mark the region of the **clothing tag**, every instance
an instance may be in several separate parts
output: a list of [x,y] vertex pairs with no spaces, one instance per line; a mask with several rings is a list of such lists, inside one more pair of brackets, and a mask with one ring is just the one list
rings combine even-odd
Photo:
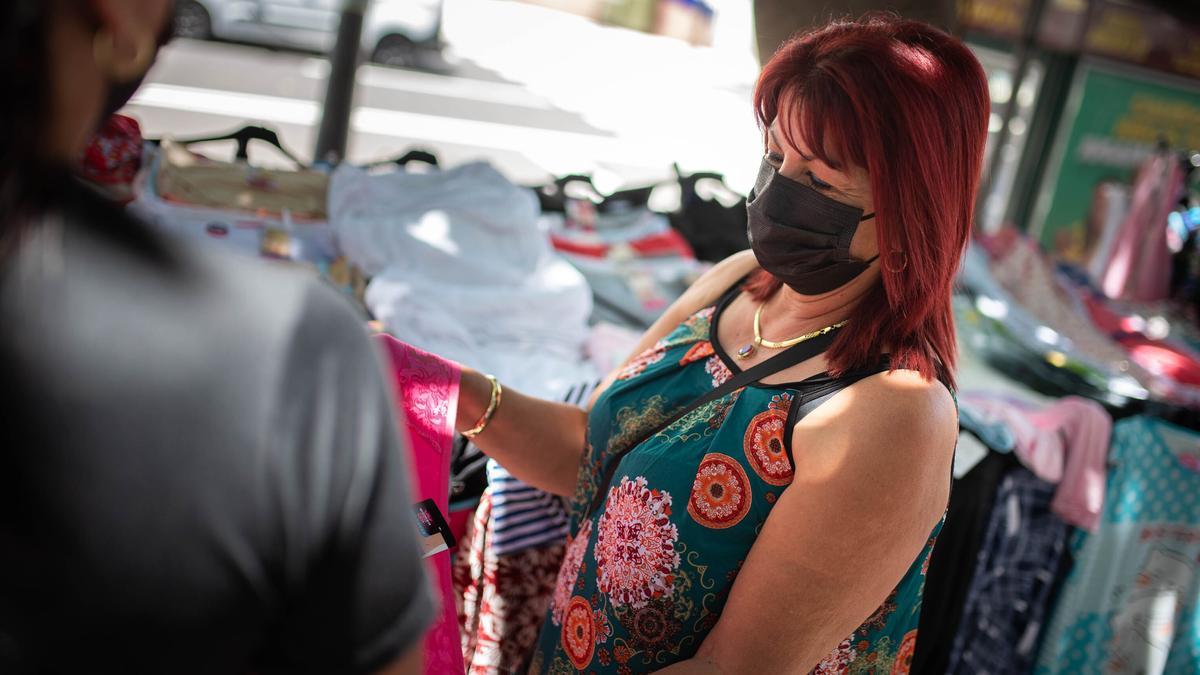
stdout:
[[447,550],[456,543],[451,533],[449,525],[432,499],[428,499],[414,505],[422,540],[424,557],[428,557]]

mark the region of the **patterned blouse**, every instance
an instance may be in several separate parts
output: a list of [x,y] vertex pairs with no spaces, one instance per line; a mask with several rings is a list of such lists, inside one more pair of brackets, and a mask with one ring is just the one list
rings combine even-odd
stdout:
[[[640,444],[621,458],[602,507],[583,519],[595,496],[606,458],[627,449],[687,404],[731,378],[736,367],[714,338],[720,312],[737,293],[735,288],[716,306],[699,311],[623,369],[615,383],[599,398],[590,416],[587,447],[572,510],[571,535],[550,608],[532,657],[529,673],[646,673],[692,657],[719,618],[737,574],[778,497],[792,480],[791,430],[801,414],[798,402],[812,397],[811,386],[834,381],[825,375],[786,385],[752,385],[700,407]],[[816,668],[815,673],[907,673],[913,651],[928,560],[940,523],[898,586],[879,609]]]

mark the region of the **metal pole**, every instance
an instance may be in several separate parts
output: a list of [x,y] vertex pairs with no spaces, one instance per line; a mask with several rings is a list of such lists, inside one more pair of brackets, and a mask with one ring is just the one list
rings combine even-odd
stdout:
[[369,0],[343,0],[342,12],[336,42],[330,58],[331,65],[314,157],[317,163],[338,164],[345,156],[349,133],[357,68],[362,56],[361,39],[365,14]]
[[1031,49],[1043,14],[1046,0],[1031,0],[1030,5],[1014,55],[1017,61],[1010,94],[1003,108],[1002,122],[996,136],[988,168],[984,175],[976,207],[976,224],[980,221],[990,200],[991,191],[996,182],[996,175],[1003,160],[1005,147],[1009,139],[1009,125],[1016,112],[1018,95],[1028,70]]

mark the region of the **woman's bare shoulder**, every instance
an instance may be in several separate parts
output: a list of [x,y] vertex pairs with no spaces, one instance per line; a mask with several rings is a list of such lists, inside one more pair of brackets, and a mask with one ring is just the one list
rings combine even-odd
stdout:
[[913,483],[935,485],[946,483],[958,432],[957,409],[950,391],[939,381],[926,379],[915,371],[898,370],[869,377],[842,391],[798,423],[792,441],[797,464],[812,463],[819,472],[822,467],[862,467],[875,480],[885,483]]

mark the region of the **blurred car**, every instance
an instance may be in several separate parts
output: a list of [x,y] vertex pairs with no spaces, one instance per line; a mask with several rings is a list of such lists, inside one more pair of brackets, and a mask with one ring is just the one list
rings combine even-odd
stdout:
[[[176,0],[175,35],[196,39],[221,39],[328,53],[335,43],[344,0]],[[439,51],[442,0],[370,0],[364,22],[362,41],[363,52],[373,61],[386,65],[410,67],[421,64],[422,54]]]

